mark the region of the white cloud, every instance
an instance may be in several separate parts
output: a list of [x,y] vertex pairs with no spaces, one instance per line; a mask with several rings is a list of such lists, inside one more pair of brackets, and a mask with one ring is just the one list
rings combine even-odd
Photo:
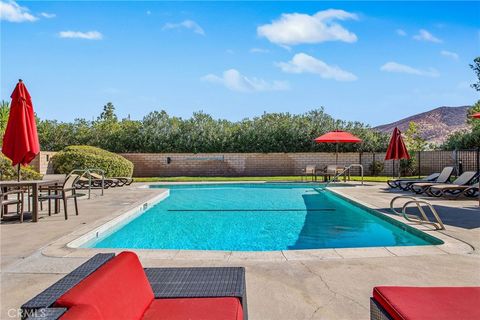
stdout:
[[29,9],[25,7],[20,6],[14,1],[0,1],[0,20],[5,20],[11,22],[32,22],[37,20],[38,18],[29,13]]
[[276,64],[283,71],[289,73],[309,73],[321,75],[320,76],[325,79],[331,79],[339,81],[354,81],[358,78],[353,74],[340,68],[341,67],[329,65],[322,61],[304,53],[297,53],[290,61],[277,63]]
[[438,38],[433,35],[428,31],[424,29],[420,29],[418,33],[419,34],[414,35],[413,37],[415,40],[432,42],[437,43],[442,43],[442,40]]
[[62,31],[57,35],[62,38],[75,38],[91,40],[100,40],[104,37],[103,36],[100,32],[96,31],[81,32],[79,31]]
[[442,55],[446,57],[453,58],[451,59],[457,60],[459,59],[459,55],[457,53],[445,50],[443,50],[439,53]]
[[167,23],[163,26],[162,30],[166,30],[184,28],[192,30],[193,32],[201,35],[205,35],[205,31],[201,28],[199,24],[192,20],[184,20],[183,22],[177,23]]
[[41,12],[40,15],[41,16],[48,19],[55,18],[56,16],[56,14],[51,13]]
[[403,29],[396,29],[396,31],[397,35],[402,36],[407,36],[406,30],[405,32]]
[[403,73],[421,76],[436,77],[440,76],[439,75],[438,71],[434,69],[423,70],[419,69],[406,65],[395,62],[388,62],[383,65],[382,65],[380,69],[381,71],[399,73]]
[[219,76],[213,74],[209,74],[201,78],[202,82],[203,81],[220,84],[233,91],[246,92],[278,91],[288,90],[289,86],[287,82],[283,81],[277,81],[269,82],[265,80],[254,77],[249,78],[243,75],[235,69],[230,69],[225,71]]
[[248,51],[251,53],[268,53],[269,51],[268,49],[258,48],[252,48]]
[[341,10],[329,9],[324,11],[320,11],[313,15],[303,14],[298,13],[282,14],[280,18],[269,24],[262,25],[257,28],[257,35],[267,38],[271,42],[283,46],[296,45],[304,43],[319,43],[327,41],[341,41],[351,43],[357,41],[357,36],[336,22],[334,20],[347,20],[351,19],[356,20],[358,19],[357,15]]

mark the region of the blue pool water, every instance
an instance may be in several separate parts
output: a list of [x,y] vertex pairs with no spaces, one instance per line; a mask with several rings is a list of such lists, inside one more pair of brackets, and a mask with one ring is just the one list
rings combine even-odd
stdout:
[[139,216],[112,233],[104,236],[87,245],[88,247],[105,248],[172,249],[251,251],[293,250],[327,248],[428,245],[441,243],[441,241],[397,222],[392,222],[387,218],[381,218],[378,214],[344,199],[329,191],[317,191],[313,185],[303,184],[239,184],[150,186],[170,189],[170,196],[149,209]]

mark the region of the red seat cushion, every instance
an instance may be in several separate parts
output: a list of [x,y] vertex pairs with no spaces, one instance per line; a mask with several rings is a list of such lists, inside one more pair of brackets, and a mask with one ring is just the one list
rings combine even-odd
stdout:
[[80,304],[72,307],[68,309],[66,313],[65,313],[61,316],[60,320],[82,320],[86,319],[93,320],[104,320],[97,309],[93,306],[89,305],[84,305]]
[[55,305],[70,308],[77,305],[84,304],[90,305],[96,308],[103,319],[107,320],[114,319],[119,320],[123,319],[128,320],[141,319],[143,314],[154,298],[153,292],[144,271],[136,254],[129,252],[122,252],[117,256],[110,260],[63,295],[56,301]]
[[386,287],[375,287],[373,290],[373,297],[390,315],[395,320],[400,319],[404,320],[411,319],[433,319],[437,320],[464,319],[480,319],[480,287]]
[[221,298],[187,298],[165,299],[155,299],[145,313],[143,319],[146,320],[201,320],[243,320],[243,310],[240,302],[238,298],[228,297],[223,297]]

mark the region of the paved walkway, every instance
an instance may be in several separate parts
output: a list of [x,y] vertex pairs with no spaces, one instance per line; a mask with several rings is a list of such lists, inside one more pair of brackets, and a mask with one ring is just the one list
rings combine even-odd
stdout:
[[[242,260],[241,256],[227,261],[194,257],[189,255],[173,259],[142,258],[144,266],[213,266],[238,265],[247,267],[247,284],[250,319],[286,319],[369,319],[369,298],[373,285],[421,285],[444,286],[480,285],[480,257],[478,253],[480,246],[480,210],[476,201],[446,201],[432,200],[448,228],[444,233],[471,244],[475,250],[467,254],[435,254],[412,256],[369,257],[338,259],[263,261]],[[1,307],[0,320],[14,318],[16,308],[86,260],[80,257],[56,258],[42,255],[42,248],[55,241],[106,216],[118,215],[158,194],[162,189],[140,189],[132,186],[128,188],[107,190],[105,196],[96,196],[89,200],[80,200],[80,216],[71,216],[66,222],[61,214],[50,217],[43,215],[39,223],[9,223],[0,225],[1,271]],[[372,184],[362,187],[342,187],[340,192],[386,212],[391,198],[397,194],[385,190],[383,184]]]

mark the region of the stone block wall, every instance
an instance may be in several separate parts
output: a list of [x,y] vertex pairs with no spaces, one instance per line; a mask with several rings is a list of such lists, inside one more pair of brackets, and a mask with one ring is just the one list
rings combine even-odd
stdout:
[[[197,153],[125,153],[120,154],[134,163],[134,177],[162,177],[185,176],[278,176],[301,175],[304,168],[309,165],[314,165],[318,168],[323,168],[330,164],[335,164],[335,153]],[[443,167],[450,165],[455,166],[462,160],[464,170],[477,170],[477,155],[475,151],[460,151],[456,153],[451,151],[426,151],[420,153],[420,168],[423,175],[441,171]],[[352,153],[338,153],[338,165],[362,164],[364,168],[364,175],[371,175],[370,167],[373,161],[379,161],[384,162],[384,171],[379,175],[393,175],[394,161],[384,161],[385,153]],[[33,167],[42,174],[53,173],[50,159],[56,152],[42,152],[32,163]],[[360,168],[354,168],[351,175],[360,175]],[[395,172],[398,173],[398,161],[395,161]]]

